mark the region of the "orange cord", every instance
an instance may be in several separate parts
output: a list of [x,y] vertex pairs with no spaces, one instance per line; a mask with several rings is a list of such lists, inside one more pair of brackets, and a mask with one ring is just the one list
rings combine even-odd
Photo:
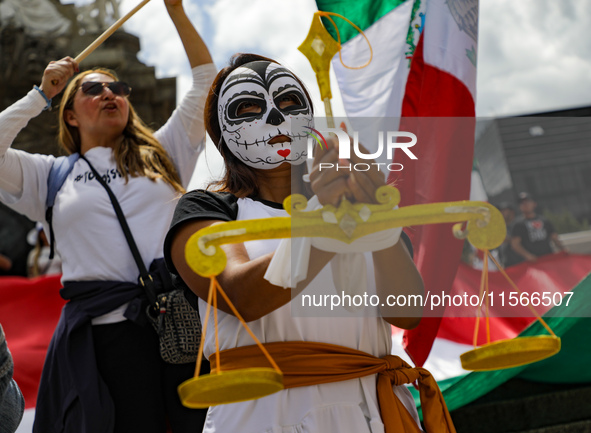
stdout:
[[216,347],[216,356],[217,368],[215,372],[217,374],[221,373],[220,352],[219,348],[218,329],[217,304],[217,291],[221,294],[227,304],[269,361],[272,366],[278,373],[283,374],[278,366],[263,345],[250,329],[219,284],[214,275],[210,279],[210,285],[207,303],[208,304],[202,330],[201,339],[194,376],[198,378],[202,361],[204,343],[206,334],[208,321],[212,305],[214,309],[214,324]]
[[[216,374],[221,373],[221,367],[219,351],[220,352],[219,346],[218,331],[218,318],[217,295],[217,290],[214,289],[213,293],[214,321],[215,336],[216,354],[215,352],[216,358]],[[218,284],[216,279],[216,284],[219,288],[219,282]]]
[[341,43],[340,33],[338,27],[334,21],[331,17],[332,16],[338,17],[344,20],[348,23],[360,33],[366,41],[368,45],[370,52],[370,57],[368,61],[364,64],[360,66],[351,66],[345,65],[342,58],[341,49],[339,49],[339,58],[343,66],[348,69],[361,69],[369,65],[373,58],[373,50],[371,44],[369,40],[363,31],[355,24],[345,17],[339,14],[331,12],[323,11],[319,11],[315,14],[326,17],[331,23],[335,29],[337,34],[337,40],[340,47]]
[[[481,276],[481,280],[479,294],[479,299],[483,299],[482,298],[484,292],[485,284],[487,277],[486,269],[488,264],[485,259],[483,266],[483,270]],[[479,328],[481,308],[479,307],[476,312],[476,318],[474,334],[473,339],[473,345],[476,349],[477,345],[477,340]]]
[[[507,274],[504,269],[488,251],[487,252],[489,256],[502,274],[507,280],[513,288],[515,290],[520,294],[523,293],[510,278]],[[543,319],[533,307],[528,303],[528,308],[533,312],[537,319],[545,328],[552,336],[556,337],[555,333],[551,329]]]
[[213,293],[215,289],[214,284],[215,277],[210,282],[210,286],[208,295],[207,304],[205,319],[202,323],[203,327],[201,337],[198,353],[195,372],[193,377],[198,377],[199,375],[202,361],[204,344],[208,321],[210,313]]
[[244,320],[230,300],[217,281],[214,279],[217,288],[224,299],[233,312],[256,343],[267,358],[275,370],[279,373],[281,373],[281,371],[277,365],[263,345],[254,334],[250,329]]
[[485,315],[486,319],[486,323],[487,343],[491,343],[490,328],[490,323],[489,304],[488,299],[489,287],[489,283],[488,285],[489,279],[488,277],[489,275],[488,254],[484,254],[484,266],[483,270],[486,274],[485,281],[485,294],[484,292],[485,300],[485,308],[486,312]]

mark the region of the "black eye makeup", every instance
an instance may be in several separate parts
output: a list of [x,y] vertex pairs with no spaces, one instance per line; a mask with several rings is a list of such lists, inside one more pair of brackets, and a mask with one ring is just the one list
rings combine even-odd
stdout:
[[245,91],[235,95],[228,101],[225,110],[227,119],[239,120],[253,118],[261,118],[266,110],[267,104],[262,93]]
[[238,118],[239,117],[249,116],[255,114],[259,114],[263,112],[264,101],[255,99],[249,99],[245,100],[239,100],[235,106],[235,111],[232,112],[233,116]]
[[306,100],[303,94],[298,90],[294,88],[281,92],[278,92],[279,94],[274,95],[274,102],[279,110],[285,113],[290,113],[297,114],[303,110],[307,110]]

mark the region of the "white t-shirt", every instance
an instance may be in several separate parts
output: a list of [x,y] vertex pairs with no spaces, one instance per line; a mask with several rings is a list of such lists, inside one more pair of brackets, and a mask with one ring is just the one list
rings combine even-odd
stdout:
[[[56,241],[54,245],[62,260],[62,281],[84,281],[95,280],[137,282],[139,272],[106,191],[96,180],[92,180],[92,172],[84,160],[79,158],[57,195],[53,211],[53,227]],[[45,103],[36,90],[32,90],[27,96],[0,114],[0,200],[9,207],[33,220],[42,222],[45,232],[49,233],[45,215],[45,204],[47,192],[47,178],[55,157],[30,153],[7,148],[31,117],[38,115]],[[118,172],[112,148],[98,147],[85,152],[85,156],[100,174],[106,175],[108,184],[118,199],[146,267],[156,258],[162,257],[163,242],[179,195],[173,188],[162,180],[152,181],[145,177],[128,177],[128,183]],[[193,68],[193,86],[166,124],[155,135],[169,154],[180,175],[183,186],[187,186],[205,141],[203,114],[205,99],[216,70],[212,63]],[[117,313],[115,321],[122,320],[123,305]],[[18,166],[22,167],[22,179],[19,185]]]

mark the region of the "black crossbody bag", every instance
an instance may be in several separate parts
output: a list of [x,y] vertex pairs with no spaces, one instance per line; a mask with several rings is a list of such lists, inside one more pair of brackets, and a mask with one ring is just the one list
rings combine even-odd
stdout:
[[179,364],[195,362],[197,357],[201,338],[201,322],[198,312],[189,303],[186,299],[182,289],[176,289],[173,285],[171,276],[166,267],[163,259],[155,259],[150,266],[150,272],[146,269],[134,239],[118,201],[114,194],[105,181],[85,157],[81,156],[87,163],[98,182],[102,185],[109,195],[111,202],[140,273],[139,282],[145,290],[149,305],[146,312],[149,320],[159,336],[161,357],[166,362],[173,364]]

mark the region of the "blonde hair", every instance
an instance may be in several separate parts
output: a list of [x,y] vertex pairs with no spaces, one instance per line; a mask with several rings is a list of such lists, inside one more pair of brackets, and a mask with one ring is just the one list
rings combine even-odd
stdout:
[[[179,175],[167,152],[153,134],[153,130],[146,125],[139,117],[130,102],[129,104],[129,115],[127,124],[122,132],[123,138],[114,148],[115,158],[119,172],[123,174],[127,182],[128,176],[135,177],[145,176],[153,181],[161,178],[179,192],[184,194],[185,190],[181,184]],[[65,89],[59,111],[59,125],[58,140],[60,144],[69,154],[81,151],[81,142],[78,128],[67,123],[65,119],[66,110],[73,110],[74,99],[84,77],[92,73],[100,73],[108,76],[118,81],[117,75],[112,71],[102,68],[95,68],[78,74]]]

